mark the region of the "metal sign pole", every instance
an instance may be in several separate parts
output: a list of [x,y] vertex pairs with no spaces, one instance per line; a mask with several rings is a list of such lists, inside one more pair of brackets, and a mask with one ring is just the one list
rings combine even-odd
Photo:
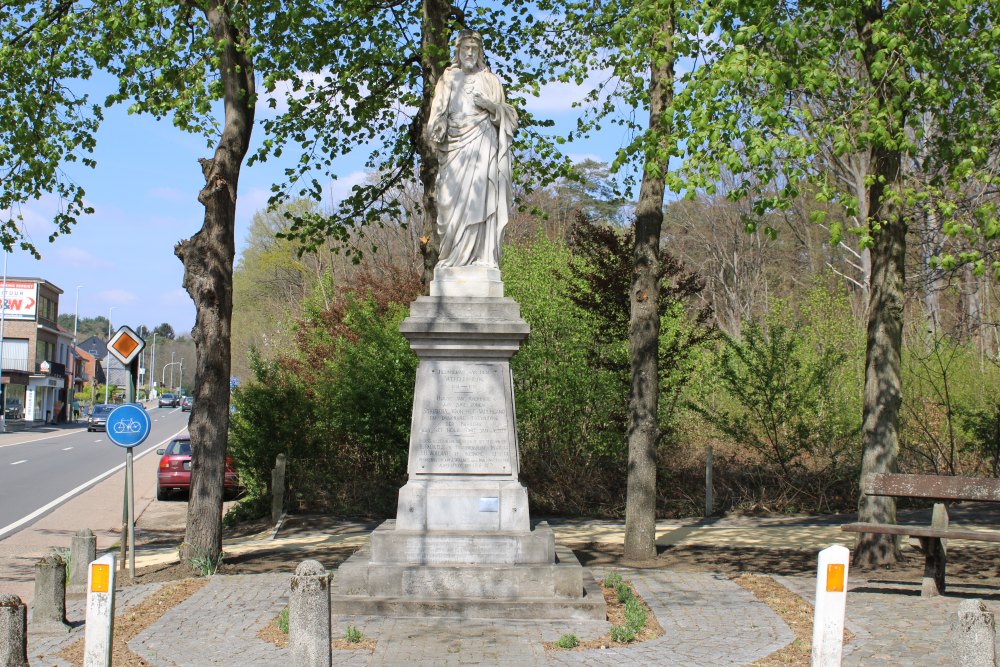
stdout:
[[139,357],[145,345],[144,341],[127,326],[122,326],[109,340],[108,350],[125,366],[127,372],[126,391],[126,404],[115,409],[107,416],[106,429],[109,439],[115,444],[126,448],[126,469],[123,507],[122,552],[122,566],[123,570],[126,543],[128,548],[129,569],[130,577],[135,580],[135,523],[134,500],[133,448],[145,441],[150,432],[151,424],[150,419],[144,407],[136,401],[139,364]]
[[[134,528],[135,524],[134,507],[133,448],[129,446],[126,450],[126,509],[128,528],[128,549],[130,578],[134,580],[135,574],[135,541]],[[128,377],[126,393],[126,402],[136,402],[136,385],[138,370],[138,359],[134,359],[128,366]]]
[[126,478],[128,517],[128,544],[129,566],[130,578],[134,580],[135,576],[135,539],[134,528],[135,524],[134,505],[133,448],[129,447],[126,451]]
[[119,555],[119,567],[123,574],[126,566],[126,555],[129,541],[128,539],[129,533],[127,525],[128,517],[128,485],[127,472],[128,456],[126,453],[126,483],[123,487],[123,499],[122,518],[121,533]]

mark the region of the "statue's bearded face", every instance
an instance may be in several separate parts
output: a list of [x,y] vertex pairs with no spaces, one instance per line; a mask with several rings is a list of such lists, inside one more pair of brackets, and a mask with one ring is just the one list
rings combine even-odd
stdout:
[[476,70],[481,56],[481,47],[478,41],[473,39],[465,39],[458,45],[458,57],[459,63],[464,72],[470,73]]

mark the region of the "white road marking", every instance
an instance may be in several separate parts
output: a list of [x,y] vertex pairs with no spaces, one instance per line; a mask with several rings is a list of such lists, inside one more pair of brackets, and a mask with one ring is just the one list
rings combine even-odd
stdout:
[[[125,462],[123,462],[80,485],[47,504],[15,522],[4,527],[0,528],[0,538],[49,511],[81,492],[89,488],[125,467]],[[135,461],[162,446],[181,433],[186,432],[186,427],[166,438],[159,443],[133,456]]]
[[20,461],[13,462],[9,465],[18,465],[27,462],[27,460],[18,460]]
[[70,446],[70,447],[63,448],[62,451],[69,451],[73,449],[75,447]]
[[75,430],[69,430],[67,431],[23,441],[0,445],[0,448],[8,447],[32,443],[55,438],[59,437],[63,437],[77,433]]

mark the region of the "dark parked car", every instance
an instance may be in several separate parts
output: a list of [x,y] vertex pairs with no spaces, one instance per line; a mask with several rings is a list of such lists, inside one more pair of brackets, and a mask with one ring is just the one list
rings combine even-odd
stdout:
[[[157,454],[161,456],[158,468],[156,494],[158,500],[165,500],[172,489],[189,492],[190,488],[191,464],[191,445],[190,436],[185,435],[174,438],[165,449],[158,449]],[[234,497],[238,490],[238,478],[232,458],[227,457],[225,467],[224,490],[224,497]]]
[[98,404],[93,406],[87,420],[87,432],[98,431],[106,431],[106,425],[107,419],[111,412],[119,406],[111,404]]
[[160,396],[158,402],[158,407],[162,408],[165,407],[178,407],[180,404],[180,398],[177,394],[167,393]]
[[182,412],[191,411],[193,406],[194,400],[192,396],[186,395],[181,398],[180,405]]

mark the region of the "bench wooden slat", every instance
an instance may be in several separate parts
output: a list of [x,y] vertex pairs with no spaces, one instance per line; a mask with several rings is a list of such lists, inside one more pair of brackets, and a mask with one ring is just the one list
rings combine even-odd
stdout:
[[864,523],[853,523],[841,525],[842,531],[851,532],[886,534],[919,537],[994,542],[1000,542],[1000,532],[986,532],[958,529],[937,529],[916,525],[907,525]]
[[873,474],[865,481],[864,490],[866,495],[924,498],[939,500],[959,500],[1000,502],[1000,479],[949,476],[891,474]]

